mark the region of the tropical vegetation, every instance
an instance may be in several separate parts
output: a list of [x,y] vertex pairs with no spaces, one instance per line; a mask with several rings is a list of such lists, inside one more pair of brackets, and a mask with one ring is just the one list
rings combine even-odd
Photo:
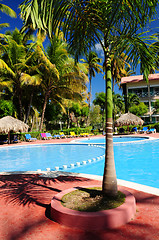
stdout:
[[[11,17],[16,18],[16,14],[15,11],[14,11],[8,6],[4,4],[0,3],[0,11],[10,16]],[[0,23],[0,29],[5,27],[9,27],[9,24],[7,23]]]
[[[19,118],[23,119],[26,100],[23,96],[22,92],[28,92],[33,79],[38,78],[38,84],[33,84],[36,92],[36,96],[30,107],[41,115],[40,130],[42,129],[46,108],[54,103],[61,108],[62,115],[68,118],[68,127],[70,123],[70,114],[72,121],[76,117],[76,125],[79,126],[79,118],[81,113],[81,109],[86,98],[86,82],[88,79],[88,72],[91,77],[94,73],[88,71],[92,69],[98,72],[100,68],[95,69],[95,65],[91,66],[87,60],[82,64],[79,60],[81,56],[87,56],[96,45],[99,44],[104,54],[103,65],[106,86],[104,107],[105,111],[106,146],[105,163],[102,190],[104,194],[113,196],[117,195],[117,183],[114,159],[113,144],[113,116],[123,111],[123,105],[119,96],[113,96],[112,91],[112,79],[118,83],[122,74],[126,74],[123,69],[127,66],[129,71],[131,66],[135,69],[140,62],[140,72],[144,75],[144,79],[148,81],[148,76],[152,69],[157,68],[156,54],[159,45],[151,43],[156,39],[144,34],[144,28],[154,16],[158,2],[157,0],[151,1],[138,0],[134,2],[130,0],[92,0],[88,1],[74,0],[25,0],[21,5],[21,16],[24,22],[20,34],[27,36],[31,33],[37,30],[38,34],[37,40],[25,44],[17,42],[12,36],[3,36],[1,39],[1,60],[0,65],[1,75],[0,84],[1,92],[12,93],[11,98],[19,98],[19,111],[16,112]],[[50,41],[50,47],[44,50],[41,38],[47,34]],[[95,55],[95,64],[99,63]],[[87,118],[87,112],[83,115]],[[114,99],[114,111],[113,108],[113,98]],[[124,99],[128,103],[129,99]]]

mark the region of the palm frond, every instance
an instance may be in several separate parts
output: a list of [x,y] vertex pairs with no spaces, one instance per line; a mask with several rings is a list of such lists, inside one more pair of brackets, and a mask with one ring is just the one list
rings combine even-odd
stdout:
[[0,29],[11,26],[8,24],[10,23],[1,23],[0,25]]
[[0,60],[0,71],[2,71],[6,70],[6,72],[10,74],[11,74],[14,78],[15,74],[9,66],[1,59]]
[[16,18],[16,14],[15,11],[14,11],[9,7],[7,5],[3,4],[0,3],[0,11],[1,11],[14,18]]

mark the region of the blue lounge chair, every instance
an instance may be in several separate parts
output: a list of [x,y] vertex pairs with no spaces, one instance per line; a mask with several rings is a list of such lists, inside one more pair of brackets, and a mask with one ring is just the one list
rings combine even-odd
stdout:
[[52,136],[54,137],[52,138],[56,138],[60,139],[62,137],[58,134],[56,134]]
[[11,135],[10,139],[11,143],[19,143],[20,141],[19,139],[18,141],[18,136],[16,135]]
[[38,139],[36,138],[32,138],[30,134],[25,134],[26,141],[36,141]]
[[45,133],[45,134],[47,138],[48,139],[52,139],[54,137],[49,133]]
[[5,140],[0,140],[0,144],[4,144],[9,142],[8,141],[7,139]]
[[137,127],[133,127],[132,130],[132,132],[137,133],[138,129],[137,131]]
[[156,133],[156,129],[154,128],[152,128],[148,130],[147,133]]
[[143,127],[143,129],[138,132],[142,133],[146,133],[148,131],[148,127]]

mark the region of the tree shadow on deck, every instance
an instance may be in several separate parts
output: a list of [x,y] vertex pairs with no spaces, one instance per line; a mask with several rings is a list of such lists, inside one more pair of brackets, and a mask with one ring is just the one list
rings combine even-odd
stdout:
[[42,177],[37,174],[13,174],[11,175],[0,175],[0,196],[3,197],[6,201],[11,203],[25,206],[27,204],[35,204],[45,208],[49,205],[45,203],[49,196],[49,201],[50,199],[50,193],[52,197],[56,193],[62,192],[60,191],[64,189],[59,189],[58,187],[58,183],[65,183],[69,182],[70,183],[82,181],[87,181],[87,179],[82,179],[78,177],[68,176],[59,176],[55,178],[43,177]]
[[[52,239],[56,240],[58,237],[54,238],[54,234],[57,236],[56,228],[57,224],[49,220],[50,216],[50,202],[52,197],[56,194],[69,187],[91,184],[91,180],[83,178],[71,176],[58,176],[54,178],[48,177],[39,176],[38,174],[12,174],[10,175],[0,175],[0,198],[4,203],[3,199],[5,199],[6,203],[7,211],[10,211],[11,208],[18,205],[17,211],[21,206],[25,208],[25,213],[34,214],[38,216],[38,218],[29,215],[29,217],[23,220],[23,216],[20,217],[22,222],[20,224],[21,228],[16,221],[14,227],[9,221],[10,219],[5,216],[2,218],[7,220],[4,226],[6,226],[6,230],[8,231],[7,236],[4,240],[10,240],[27,239],[28,234],[32,234],[30,239],[36,239],[36,233],[39,234],[39,229],[41,229],[43,239],[51,239],[51,238],[47,237],[47,231],[51,229],[52,230]],[[134,220],[122,227],[114,230],[96,231],[89,232],[75,229],[65,228],[58,225],[58,231],[60,231],[60,237],[64,240],[78,240],[76,239],[88,240],[97,239],[95,240],[117,239],[122,240],[129,239],[134,240],[138,239],[143,240],[147,238],[152,239],[158,239],[154,237],[159,237],[157,224],[154,224],[153,219],[147,223],[145,214],[145,219],[142,218],[141,212],[141,208],[144,209],[147,203],[149,209],[145,212],[150,220],[149,213],[154,205],[159,206],[159,197],[148,194],[142,194],[138,191],[134,191],[137,202],[141,205]],[[33,211],[26,207],[33,205],[37,206]],[[24,213],[22,208],[21,210],[14,214]],[[44,208],[44,211],[39,210]]]

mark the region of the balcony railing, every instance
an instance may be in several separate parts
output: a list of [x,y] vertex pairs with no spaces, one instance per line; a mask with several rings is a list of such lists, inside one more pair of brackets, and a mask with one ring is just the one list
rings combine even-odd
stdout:
[[[139,92],[141,93],[137,92],[139,93],[133,92],[131,92],[135,94],[140,98],[148,97],[148,92]],[[152,97],[159,96],[159,91],[153,91],[155,92],[150,92],[150,96]]]
[[150,95],[153,96],[159,96],[159,91],[153,91],[155,92],[150,92]]

